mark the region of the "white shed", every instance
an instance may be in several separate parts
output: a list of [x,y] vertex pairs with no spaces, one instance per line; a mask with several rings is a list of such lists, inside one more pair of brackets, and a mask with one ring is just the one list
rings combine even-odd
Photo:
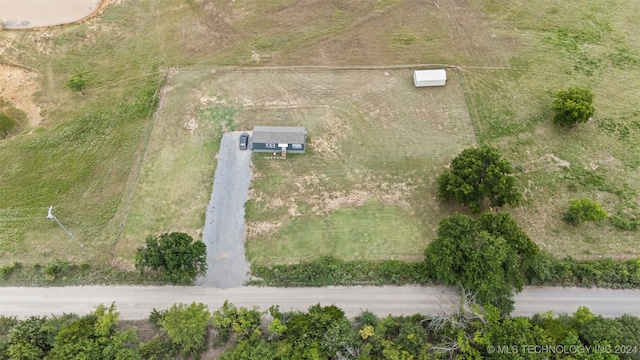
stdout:
[[446,71],[443,69],[436,69],[432,70],[416,70],[413,77],[415,86],[417,87],[440,86],[444,86],[446,82]]

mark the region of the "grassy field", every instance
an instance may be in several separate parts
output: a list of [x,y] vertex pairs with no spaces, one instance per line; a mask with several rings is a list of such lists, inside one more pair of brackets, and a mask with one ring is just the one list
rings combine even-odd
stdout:
[[[639,218],[640,164],[640,106],[637,90],[640,86],[640,4],[633,0],[566,2],[539,0],[457,2],[453,0],[308,1],[122,0],[109,5],[100,16],[82,24],[34,31],[0,31],[0,64],[37,76],[25,96],[41,109],[42,121],[21,123],[20,133],[0,141],[0,264],[46,262],[57,258],[68,261],[130,266],[133,250],[152,232],[180,230],[198,235],[212,180],[216,144],[224,128],[248,129],[257,124],[276,123],[308,126],[310,152],[281,162],[254,157],[255,178],[248,207],[250,259],[263,262],[291,262],[317,255],[320,240],[325,251],[346,258],[380,259],[387,256],[415,261],[432,236],[438,219],[457,210],[434,203],[433,177],[466,142],[445,141],[441,150],[429,125],[452,125],[443,121],[464,118],[465,102],[479,142],[496,145],[517,167],[520,187],[528,201],[511,212],[536,242],[555,254],[586,258],[638,256],[638,232],[618,230],[608,222],[571,228],[560,220],[569,200],[586,196],[600,202],[608,213],[627,219]],[[210,73],[221,66],[373,66],[429,63],[454,65],[447,88],[432,91],[442,96],[423,103],[424,113],[413,111],[410,75],[397,70],[376,73],[377,86],[387,81],[408,82],[367,90],[357,70],[346,77],[327,70],[235,71]],[[596,113],[592,121],[571,131],[552,126],[550,106],[554,90],[571,85],[589,88],[595,93]],[[84,95],[64,87],[66,79],[81,74],[89,81]],[[48,205],[77,239],[72,241],[45,215]],[[287,105],[277,84],[305,89]],[[180,67],[159,96],[168,67]],[[326,88],[318,88],[307,76],[325,80]],[[263,98],[253,90],[272,93],[273,99]],[[240,75],[228,84],[215,81]],[[0,91],[2,105],[9,95]],[[164,103],[156,115],[156,102]],[[369,107],[381,107],[377,114]]]
[[250,129],[256,125],[282,125],[305,126],[308,133],[308,148],[305,155],[287,157],[287,161],[256,153],[253,157],[253,178],[250,199],[247,205],[248,260],[262,262],[291,262],[323,255],[333,255],[340,258],[376,260],[391,258],[410,260],[420,260],[426,239],[430,239],[443,213],[434,197],[433,185],[435,177],[455,153],[476,143],[462,91],[455,73],[451,71],[449,87],[434,89],[417,89],[413,86],[411,69],[327,70],[298,69],[294,70],[218,71],[207,88],[236,109],[235,122],[239,129]]
[[[512,211],[526,231],[540,246],[559,256],[571,255],[580,258],[625,258],[639,256],[640,237],[637,232],[620,230],[606,222],[600,225],[586,224],[577,227],[569,226],[561,220],[570,200],[585,197],[600,202],[608,213],[626,219],[639,219],[638,194],[640,187],[640,114],[637,90],[640,85],[640,27],[630,14],[640,9],[636,3],[624,2],[591,1],[578,3],[557,3],[540,1],[535,8],[531,3],[516,1],[507,6],[485,1],[482,9],[490,21],[500,25],[495,30],[498,37],[510,36],[521,49],[520,53],[510,58],[504,69],[469,68],[461,73],[473,101],[471,109],[481,142],[497,145],[519,170],[520,186],[528,200],[525,205]],[[559,129],[552,124],[550,107],[553,91],[569,86],[578,86],[591,89],[595,95],[596,113],[590,122],[571,130]]]

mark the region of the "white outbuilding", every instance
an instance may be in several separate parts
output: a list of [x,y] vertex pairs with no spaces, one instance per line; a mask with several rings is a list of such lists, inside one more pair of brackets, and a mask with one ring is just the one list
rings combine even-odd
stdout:
[[415,86],[417,87],[440,86],[444,86],[446,82],[446,71],[443,69],[434,69],[432,70],[418,70],[414,71],[413,77]]

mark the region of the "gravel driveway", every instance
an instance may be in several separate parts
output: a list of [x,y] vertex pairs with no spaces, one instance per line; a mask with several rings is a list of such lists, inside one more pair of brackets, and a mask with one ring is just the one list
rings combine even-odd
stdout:
[[194,284],[207,287],[228,288],[242,286],[248,277],[249,266],[245,259],[244,248],[245,235],[244,220],[245,213],[244,206],[247,199],[250,182],[250,162],[251,150],[239,150],[239,137],[242,132],[234,132],[224,134],[221,141],[220,150],[217,157],[218,162],[215,174],[212,193],[207,210],[203,234],[203,240],[207,247],[207,259],[208,269],[206,275],[198,278]]

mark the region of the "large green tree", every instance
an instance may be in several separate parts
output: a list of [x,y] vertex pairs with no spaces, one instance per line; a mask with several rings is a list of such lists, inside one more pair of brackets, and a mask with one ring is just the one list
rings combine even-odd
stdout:
[[452,162],[450,168],[439,176],[437,181],[438,187],[438,196],[443,202],[454,200],[469,207],[475,213],[480,212],[484,200],[488,198],[491,207],[500,207],[506,204],[513,206],[519,205],[522,197],[515,187],[516,181],[512,175],[513,169],[507,160],[503,158],[497,149],[488,145],[484,145],[477,148],[469,148],[462,151]]
[[592,104],[594,97],[590,90],[576,87],[571,87],[566,90],[559,90],[554,95],[554,100],[552,104],[552,108],[555,113],[554,118],[554,123],[558,125],[572,127],[577,124],[586,122],[593,115],[595,110]]
[[520,229],[515,221],[506,213],[485,213],[477,220],[458,214],[441,221],[437,237],[428,247],[425,252],[426,266],[430,276],[446,284],[458,285],[471,292],[475,293],[477,301],[481,304],[491,304],[497,307],[503,315],[513,310],[513,294],[522,290],[525,282],[525,273],[539,251],[537,245]]
[[179,283],[184,284],[192,282],[198,274],[206,272],[207,267],[206,258],[206,245],[200,241],[194,241],[192,237],[185,233],[174,232],[170,234],[164,233],[158,237],[150,236],[146,239],[146,247],[137,249],[135,267],[142,272],[145,268],[149,268],[160,271],[164,277],[175,283]]

